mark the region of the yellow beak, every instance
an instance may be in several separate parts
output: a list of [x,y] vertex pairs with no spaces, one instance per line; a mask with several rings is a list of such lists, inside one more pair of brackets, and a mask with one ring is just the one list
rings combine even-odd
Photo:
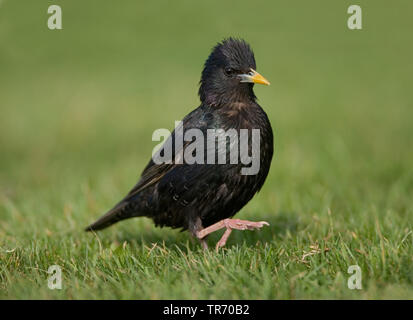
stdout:
[[256,71],[251,68],[249,73],[245,74],[242,74],[238,76],[241,78],[240,82],[246,82],[255,83],[259,84],[270,85],[270,82],[266,79],[260,74]]

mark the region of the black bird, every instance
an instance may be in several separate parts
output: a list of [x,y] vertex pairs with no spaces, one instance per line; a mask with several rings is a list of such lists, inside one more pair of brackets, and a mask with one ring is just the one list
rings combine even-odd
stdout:
[[[207,248],[205,238],[211,233],[222,228],[226,228],[225,233],[217,244],[215,249],[224,246],[232,230],[259,229],[268,222],[253,222],[230,218],[246,205],[261,188],[268,174],[273,154],[273,132],[267,115],[257,102],[253,90],[254,83],[269,85],[268,81],[257,72],[253,51],[244,40],[228,38],[215,46],[205,63],[200,82],[199,95],[202,104],[183,119],[181,128],[184,133],[191,129],[198,129],[207,136],[207,129],[222,129],[228,132],[233,128],[240,138],[242,129],[248,129],[248,138],[246,149],[249,156],[253,151],[254,143],[258,150],[259,170],[254,174],[243,174],[242,169],[246,167],[242,162],[241,139],[235,144],[225,137],[224,148],[214,147],[214,159],[221,154],[228,155],[224,163],[201,161],[193,163],[181,158],[193,140],[183,142],[182,146],[175,149],[178,144],[177,127],[168,141],[173,143],[172,161],[160,163],[152,158],[144,170],[140,179],[133,189],[112,209],[95,222],[86,228],[86,231],[100,230],[124,219],[143,216],[152,218],[157,226],[166,226],[188,230],[201,241],[202,247]],[[252,129],[259,129],[259,141],[252,140]],[[229,161],[229,152],[240,151],[235,161]],[[165,155],[167,142],[165,143],[157,155]],[[201,159],[207,159],[207,143],[204,143],[204,154]],[[200,149],[190,151],[194,157]]]

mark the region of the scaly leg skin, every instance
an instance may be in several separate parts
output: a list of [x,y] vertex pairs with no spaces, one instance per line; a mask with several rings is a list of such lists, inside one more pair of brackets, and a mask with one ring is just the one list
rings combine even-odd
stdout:
[[250,230],[259,229],[265,225],[269,226],[269,223],[264,221],[257,222],[253,222],[245,220],[235,219],[224,219],[208,227],[196,232],[196,236],[202,241],[205,237],[211,233],[226,227],[226,230],[221,238],[218,242],[216,246],[216,251],[218,251],[220,247],[224,246],[233,229],[242,230]]
[[208,250],[208,245],[205,237],[204,239],[200,239],[200,241],[201,245],[204,250]]
[[200,240],[201,245],[204,250],[206,250],[208,249],[208,245],[206,240],[207,238],[207,236],[200,238],[197,236],[198,232],[199,232],[203,230],[202,222],[200,218],[198,216],[196,219],[192,220],[190,220],[194,222],[190,223],[190,230],[192,235]]

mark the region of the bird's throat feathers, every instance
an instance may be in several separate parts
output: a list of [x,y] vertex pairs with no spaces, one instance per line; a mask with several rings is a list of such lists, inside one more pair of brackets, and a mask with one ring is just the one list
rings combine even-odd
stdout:
[[229,88],[225,87],[220,87],[219,84],[211,84],[205,83],[201,80],[199,92],[200,99],[203,104],[213,107],[227,107],[237,109],[243,108],[251,103],[256,103],[256,97],[253,91],[253,84],[248,83],[242,84],[236,87]]

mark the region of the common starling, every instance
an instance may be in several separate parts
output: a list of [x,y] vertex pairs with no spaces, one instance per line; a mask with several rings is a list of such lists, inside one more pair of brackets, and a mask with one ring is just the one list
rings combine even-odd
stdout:
[[[189,153],[193,156],[199,155],[203,161],[192,162],[181,158],[185,151],[196,139],[179,144],[177,132],[178,126],[160,149],[158,156],[165,156],[168,141],[172,143],[172,161],[158,162],[152,157],[134,188],[117,205],[95,222],[86,228],[86,231],[99,230],[107,227],[121,220],[133,217],[151,217],[157,226],[167,226],[189,231],[192,235],[200,240],[203,247],[207,249],[206,238],[210,233],[223,228],[227,229],[216,245],[217,250],[225,244],[232,230],[258,229],[269,224],[265,221],[257,222],[235,219],[231,219],[240,209],[246,205],[261,188],[268,174],[273,154],[273,132],[268,118],[264,110],[257,104],[253,89],[254,83],[269,85],[268,81],[256,71],[256,65],[253,51],[244,40],[228,38],[215,46],[205,63],[200,82],[199,95],[202,104],[186,116],[182,121],[181,130],[184,134],[191,129],[196,129],[204,135],[201,148],[191,149]],[[232,141],[230,135],[224,137],[224,147],[218,143],[211,148],[206,137],[210,129],[224,129],[220,133],[234,132],[238,137],[242,137],[241,131],[247,130],[249,138],[242,154],[242,141]],[[252,154],[255,146],[258,150],[258,154],[251,156],[251,162],[258,160],[258,171],[245,175],[245,165],[241,158]],[[212,151],[214,160],[221,155],[226,155],[225,162],[215,161],[208,161],[207,156]],[[251,132],[255,130],[258,134],[258,140],[254,140]],[[236,155],[232,160],[230,153],[234,151]],[[211,139],[216,142],[219,137],[215,136]]]

